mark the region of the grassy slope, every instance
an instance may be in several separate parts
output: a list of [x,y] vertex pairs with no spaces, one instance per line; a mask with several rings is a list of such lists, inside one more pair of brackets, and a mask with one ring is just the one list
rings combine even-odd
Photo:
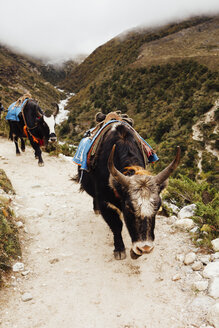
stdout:
[[[4,272],[10,270],[11,261],[21,255],[21,250],[18,236],[18,232],[14,224],[14,219],[13,221],[14,216],[13,212],[10,207],[10,201],[2,195],[0,197],[0,286],[2,282],[2,276]],[[3,170],[0,170],[0,189],[4,190],[7,193],[14,193],[14,191],[10,181],[8,179]]]
[[[106,76],[111,75],[114,70],[118,67],[125,67],[130,64],[136,62],[136,58],[141,57],[141,52],[145,47],[149,47],[157,42],[158,46],[167,37],[178,39],[178,32],[189,30],[194,26],[195,27],[201,26],[206,23],[212,21],[212,19],[208,17],[203,18],[195,18],[178,23],[172,24],[159,28],[151,30],[140,30],[137,32],[130,32],[113,39],[98,48],[89,56],[85,60],[85,61],[69,74],[68,79],[63,82],[62,86],[70,91],[75,91],[77,92],[95,80],[102,80]],[[147,64],[141,58],[140,64],[142,60],[143,65]],[[175,53],[176,49],[174,46],[173,53]],[[148,64],[153,64],[153,62],[149,62]],[[156,56],[154,59],[156,64]],[[181,55],[184,57],[185,53]],[[191,37],[193,40],[193,35]]]
[[40,70],[42,63],[33,59],[17,54],[9,50],[2,46],[0,46],[0,90],[1,100],[5,108],[6,108],[21,95],[28,91],[32,94],[33,98],[39,101],[40,106],[44,109],[47,108],[51,108],[51,103],[60,101],[61,93],[53,87],[50,83],[43,79]]
[[[219,41],[219,17],[212,18],[196,18],[177,24],[173,24],[151,31],[142,31],[129,33],[126,38],[115,38],[97,49],[80,65],[73,72],[69,79],[65,81],[64,86],[74,91],[79,90],[76,96],[72,98],[67,107],[70,112],[69,120],[64,123],[60,131],[60,136],[74,142],[79,141],[84,131],[94,124],[94,114],[99,111],[107,112],[120,109],[134,118],[136,130],[154,146],[162,160],[156,166],[156,170],[162,169],[172,157],[177,144],[181,145],[183,158],[180,171],[192,178],[198,173],[197,166],[197,149],[203,149],[206,144],[192,141],[192,126],[214,103],[219,96],[218,70],[219,66],[219,53],[216,47]],[[209,167],[204,173],[210,180],[215,173],[215,157],[208,155]],[[215,125],[213,121],[206,139],[215,141],[216,137],[213,131]]]

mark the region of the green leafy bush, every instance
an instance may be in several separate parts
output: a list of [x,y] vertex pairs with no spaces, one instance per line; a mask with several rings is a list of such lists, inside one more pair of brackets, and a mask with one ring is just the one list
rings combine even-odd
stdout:
[[202,231],[204,231],[208,228],[208,232],[210,232],[212,236],[212,239],[218,237],[219,235],[219,194],[218,192],[215,196],[208,204],[204,204],[203,202],[199,202],[196,204],[197,206],[194,219],[200,226]]
[[201,239],[200,245],[211,247],[210,241],[213,239],[218,238],[219,234],[219,194],[216,189],[211,186],[208,182],[204,181],[194,181],[183,175],[179,175],[179,178],[171,179],[171,177],[169,181],[169,185],[166,192],[163,197],[163,199],[178,206],[180,208],[192,203],[196,204],[196,210],[193,219],[198,224],[199,228],[198,232],[193,236],[195,240]]
[[211,189],[208,183],[207,182],[203,182],[199,183],[190,179],[187,177],[180,174],[178,178],[170,178],[169,180],[169,184],[166,192],[164,196],[164,199],[176,205],[181,208],[189,204],[198,202],[202,201],[202,194],[205,190],[206,191],[213,197],[215,191]]

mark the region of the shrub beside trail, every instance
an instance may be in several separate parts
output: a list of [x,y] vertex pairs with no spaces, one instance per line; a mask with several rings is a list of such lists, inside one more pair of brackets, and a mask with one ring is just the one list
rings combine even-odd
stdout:
[[18,231],[14,223],[14,214],[10,207],[11,200],[4,196],[4,193],[11,194],[15,193],[11,184],[4,171],[0,168],[0,191],[4,191],[0,195],[0,287],[3,283],[3,275],[7,272],[11,270],[11,261],[21,255],[21,250],[18,235]]
[[199,246],[212,247],[211,240],[218,238],[219,234],[219,193],[216,187],[212,186],[205,181],[194,181],[183,175],[179,175],[179,178],[173,178],[169,180],[169,185],[165,194],[163,198],[167,201],[181,208],[187,205],[192,204],[196,204],[196,210],[194,214],[193,219],[198,226],[198,231],[193,235],[194,242],[199,244]]

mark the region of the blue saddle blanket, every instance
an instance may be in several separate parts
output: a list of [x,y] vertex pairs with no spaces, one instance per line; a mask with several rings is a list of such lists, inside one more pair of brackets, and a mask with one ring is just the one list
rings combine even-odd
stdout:
[[[73,158],[73,162],[81,167],[82,170],[88,170],[87,161],[87,156],[90,149],[96,139],[101,132],[106,126],[107,125],[112,123],[113,122],[118,122],[116,121],[109,121],[100,129],[92,139],[89,137],[84,137],[80,142],[76,152]],[[158,156],[154,153],[152,153],[148,158],[148,162],[151,163],[152,163],[159,160]],[[143,138],[139,136],[144,143],[151,149],[153,148],[143,139]],[[121,122],[124,124],[128,124],[129,123]],[[89,130],[92,131],[93,129]]]
[[18,116],[26,102],[27,102],[28,99],[25,99],[23,103],[18,106],[15,106],[16,102],[13,103],[9,106],[7,115],[6,116],[6,120],[19,121],[19,117]]

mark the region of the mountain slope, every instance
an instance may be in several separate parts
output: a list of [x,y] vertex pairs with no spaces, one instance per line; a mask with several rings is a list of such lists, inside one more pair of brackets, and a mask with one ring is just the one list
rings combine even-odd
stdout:
[[213,70],[219,71],[219,50],[218,46],[219,40],[219,15],[205,20],[188,28],[181,29],[180,31],[164,37],[162,39],[153,41],[147,45],[145,44],[141,47],[139,56],[135,62],[135,65],[140,66],[155,64],[163,64],[163,63],[180,61],[182,59],[191,59],[195,60],[199,63],[204,65]]
[[62,94],[52,85],[42,77],[41,71],[41,67],[43,66],[42,62],[23,55],[18,54],[9,49],[5,47],[0,45],[0,89],[1,101],[6,109],[11,103],[24,93],[28,91],[31,93],[34,98],[38,100],[40,105],[43,108],[47,107],[51,107],[51,103],[55,101],[58,102]]
[[[194,18],[177,24],[173,24],[150,31],[131,32],[125,37],[115,38],[97,49],[80,65],[70,74],[68,79],[63,84],[68,90],[79,92],[69,101],[67,108],[70,112],[69,117],[60,130],[60,137],[76,142],[80,140],[85,130],[95,124],[94,117],[96,112],[101,111],[105,113],[115,110],[120,110],[127,113],[134,118],[136,130],[154,146],[162,160],[156,166],[157,171],[166,165],[174,152],[176,145],[180,145],[182,149],[182,164],[179,171],[193,178],[198,174],[197,164],[198,158],[198,149],[205,147],[205,142],[197,142],[192,139],[192,125],[212,107],[219,96],[219,77],[218,73],[219,61],[219,16],[211,17]],[[214,119],[209,125],[205,140],[212,143],[216,148],[216,115]],[[214,180],[216,158],[209,153],[209,169],[205,173],[208,178]]]
[[[166,44],[169,39],[175,43],[178,39],[181,46],[185,42],[183,54],[181,52],[181,58],[186,58],[186,51],[190,51],[190,57],[197,58],[197,47],[204,47],[202,53],[206,53],[209,57],[209,50],[217,48],[218,36],[218,17],[197,17],[182,22],[169,24],[162,27],[151,29],[141,29],[124,34],[121,35],[111,40],[105,44],[99,47],[89,56],[69,75],[67,80],[63,81],[62,86],[71,91],[77,91],[86,86],[93,81],[109,74],[115,69],[119,67],[124,67],[132,63],[147,65],[156,64],[162,61],[168,62],[168,58],[164,52],[164,54],[160,53],[160,49],[163,48],[163,44]],[[147,48],[153,52],[154,47],[160,47],[159,52],[159,56],[153,53],[147,63],[147,58],[144,52]],[[168,45],[168,50],[171,50],[171,57],[177,53],[178,49],[178,45],[174,46],[174,43],[171,48]],[[207,44],[203,44],[203,42],[206,38],[206,31],[208,34],[209,27],[212,35],[211,39]],[[188,36],[193,43],[196,38],[197,40],[195,44],[198,46],[191,48],[191,44],[187,43]],[[199,34],[197,38],[197,30]],[[182,37],[179,39],[180,34]]]

